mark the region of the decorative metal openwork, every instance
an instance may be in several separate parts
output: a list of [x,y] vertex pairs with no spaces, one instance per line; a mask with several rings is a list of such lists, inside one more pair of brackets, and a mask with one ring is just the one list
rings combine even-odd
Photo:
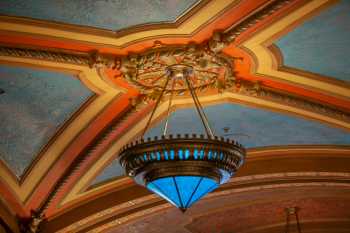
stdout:
[[[155,112],[165,92],[170,92],[169,104],[166,121],[161,139],[157,137],[147,140],[141,139],[125,146],[120,153],[120,162],[128,175],[134,178],[137,183],[146,187],[184,211],[205,195],[229,180],[243,163],[245,156],[245,150],[243,146],[231,140],[217,137],[213,133],[202,107],[196,94],[195,89],[191,81],[196,74],[192,66],[185,64],[174,64],[167,67],[165,71],[166,78],[162,84],[161,92],[157,100],[143,133],[143,136],[148,128]],[[184,81],[194,101],[198,113],[205,129],[207,135],[178,135],[175,137],[172,135],[167,135],[168,121],[173,94],[177,91],[173,88],[179,80]]]

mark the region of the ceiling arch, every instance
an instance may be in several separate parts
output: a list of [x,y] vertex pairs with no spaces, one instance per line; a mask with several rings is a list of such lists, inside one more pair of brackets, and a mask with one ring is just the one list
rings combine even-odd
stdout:
[[[309,201],[310,205],[321,209],[323,201],[330,200],[330,206],[335,207],[347,198],[337,194],[347,192],[348,176],[350,113],[349,87],[342,81],[332,80],[323,72],[310,74],[311,68],[301,72],[289,67],[287,48],[278,42],[289,38],[293,33],[324,14],[334,15],[333,10],[345,2],[326,0],[268,0],[246,1],[221,0],[217,1],[201,1],[175,21],[130,28],[117,32],[83,26],[10,16],[0,16],[0,56],[1,66],[26,67],[78,77],[82,85],[97,96],[80,108],[72,109],[74,116],[60,131],[20,183],[8,170],[0,166],[0,204],[10,211],[0,213],[15,230],[16,214],[21,220],[30,218],[31,209],[46,216],[41,225],[45,232],[117,232],[123,229],[138,229],[147,214],[154,217],[172,212],[166,204],[140,187],[135,186],[130,179],[122,177],[91,186],[91,182],[110,164],[115,162],[120,148],[140,134],[155,102],[143,99],[144,91],[128,83],[121,63],[159,48],[170,52],[174,47],[186,49],[194,45],[198,46],[200,51],[207,49],[227,58],[233,77],[232,86],[219,90],[214,87],[206,88],[200,95],[200,99],[207,109],[213,109],[214,125],[220,133],[228,123],[231,130],[248,131],[235,136],[249,146],[247,166],[227,185],[203,201],[201,215],[196,215],[196,221],[184,225],[183,231],[198,232],[204,230],[199,228],[212,212],[224,217],[225,210],[205,207],[207,203],[215,203],[228,197],[236,199],[240,192],[254,196],[261,192],[270,192],[277,197],[294,189],[298,189],[301,195],[309,189],[319,190],[319,195],[306,197],[298,194],[293,202],[302,205]],[[331,232],[336,224],[348,229],[341,216],[332,215],[330,222],[310,212],[304,223],[309,232],[317,230],[316,224],[324,225]],[[186,109],[193,104],[186,93],[174,100],[173,110],[175,115],[183,112],[183,118],[193,118],[194,114]],[[241,232],[257,230],[261,232],[279,231],[284,223],[278,215],[273,221],[262,224],[257,222],[252,229],[236,229]],[[163,119],[168,103],[165,98],[152,123],[154,126]],[[216,110],[227,113],[227,117],[217,117]],[[261,205],[256,215],[262,214],[265,208]],[[236,122],[242,119],[241,124],[229,124],[232,119]],[[7,91],[0,87],[0,97]],[[261,137],[269,132],[273,137]],[[173,124],[180,125],[175,116]],[[235,213],[235,207],[226,214]],[[291,202],[283,202],[278,208]],[[186,222],[185,217],[176,220]],[[259,139],[246,141],[249,137]],[[208,57],[218,58],[217,54]],[[278,130],[276,124],[282,125]]]

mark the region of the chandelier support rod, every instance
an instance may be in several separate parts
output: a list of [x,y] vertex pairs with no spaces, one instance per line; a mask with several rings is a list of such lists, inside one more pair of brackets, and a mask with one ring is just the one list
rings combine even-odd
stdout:
[[211,127],[210,126],[209,122],[207,117],[199,100],[197,94],[196,96],[195,90],[193,90],[194,96],[196,100],[197,104],[198,105],[200,110],[202,114],[202,116],[204,120],[206,126],[209,132],[210,132],[210,136],[213,137],[214,137],[214,133]]
[[301,229],[299,221],[298,211],[296,211],[295,214],[297,225],[298,233],[301,233]]
[[163,136],[166,136],[168,128],[168,124],[170,115],[170,110],[172,103],[173,96],[174,92],[174,89],[173,91],[175,84],[175,79],[173,79],[171,86],[171,92],[169,100],[168,108],[167,110],[166,121],[164,125],[163,132]]
[[142,136],[143,138],[145,134],[148,129],[152,119],[156,111],[156,110],[158,107],[163,96],[169,81],[169,79],[167,78],[164,86],[156,102],[149,119],[148,120],[148,121],[145,128],[144,129],[143,134],[142,132]]
[[185,74],[185,78],[186,82],[191,94],[193,99],[198,113],[200,117],[206,132],[207,136],[213,138],[214,136],[213,131],[212,131],[207,118],[205,114],[197,96],[188,78],[188,76],[189,75]]
[[299,221],[298,210],[300,210],[296,207],[290,207],[285,209],[286,213],[286,226],[285,233],[289,233],[290,221],[291,216],[294,215],[296,220],[296,224],[298,232],[299,233],[301,233],[301,229]]
[[289,233],[289,228],[290,216],[288,212],[287,211],[286,220],[286,224],[285,233]]

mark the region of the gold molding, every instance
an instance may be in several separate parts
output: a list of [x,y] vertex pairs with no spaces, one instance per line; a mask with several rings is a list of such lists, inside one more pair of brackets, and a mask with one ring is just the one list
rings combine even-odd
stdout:
[[267,27],[258,32],[252,37],[241,44],[242,48],[249,50],[257,58],[257,62],[254,73],[260,74],[275,78],[292,83],[301,85],[310,89],[320,90],[325,93],[344,98],[350,98],[350,89],[341,85],[337,85],[333,83],[324,82],[299,75],[278,70],[276,66],[276,59],[271,51],[268,47],[277,39],[287,33],[286,29],[290,30],[295,27],[296,27],[311,14],[317,11],[327,5],[334,2],[334,0],[312,0],[289,14],[284,16],[279,20],[271,24]]
[[34,165],[34,170],[32,168],[20,185],[14,176],[5,169],[0,169],[0,177],[17,195],[19,200],[24,203],[26,202],[34,189],[44,175],[74,138],[95,118],[97,114],[113,100],[121,91],[110,86],[100,77],[96,69],[92,69],[85,65],[63,63],[45,60],[41,60],[33,58],[29,58],[6,56],[0,55],[0,63],[9,64],[20,66],[29,66],[44,69],[54,70],[60,72],[67,72],[76,76],[91,90],[97,94],[97,97],[78,115],[75,118],[65,129],[47,149],[38,161]]

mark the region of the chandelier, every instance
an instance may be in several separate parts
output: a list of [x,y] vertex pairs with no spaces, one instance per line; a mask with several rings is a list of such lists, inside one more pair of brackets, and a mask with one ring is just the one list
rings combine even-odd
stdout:
[[[215,136],[210,126],[202,107],[196,94],[196,87],[191,81],[198,71],[195,67],[184,64],[173,64],[165,68],[163,77],[165,78],[158,97],[142,135],[143,137],[147,130],[158,106],[165,93],[170,93],[169,102],[166,120],[164,127],[163,134],[160,138],[156,137],[145,140],[141,139],[127,145],[122,148],[119,155],[120,163],[125,170],[127,175],[131,177],[139,184],[165,199],[183,211],[183,212],[208,193],[214,190],[229,180],[243,163],[245,156],[245,150],[243,146],[232,140]],[[168,122],[172,100],[176,89],[174,88],[179,81],[184,82],[194,102],[197,111],[206,132],[206,136],[193,134],[191,135],[167,135]]]

